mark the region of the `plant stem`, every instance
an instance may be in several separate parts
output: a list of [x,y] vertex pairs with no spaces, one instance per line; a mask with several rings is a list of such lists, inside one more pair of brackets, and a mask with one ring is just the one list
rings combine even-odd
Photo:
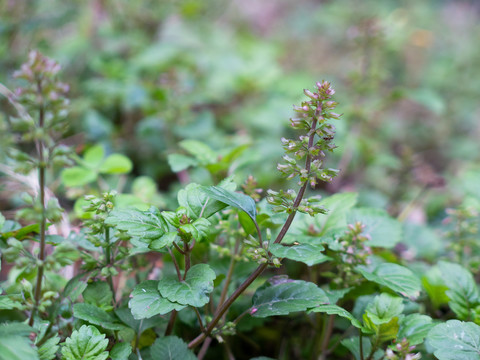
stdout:
[[325,331],[323,335],[321,347],[321,354],[318,360],[322,360],[327,359],[328,353],[329,353],[328,349],[328,345],[330,340],[333,328],[334,320],[334,315],[329,315],[328,318],[327,323],[326,321]]
[[199,322],[200,329],[203,333],[205,331],[201,317],[201,316],[197,308],[192,306],[192,308],[194,311],[196,315]]
[[175,310],[173,310],[170,316],[170,318],[165,332],[165,336],[169,336],[172,333],[174,325],[176,319],[177,311]]
[[360,360],[364,360],[363,349],[363,340],[362,333],[360,330],[359,339],[359,346],[360,356]]
[[[46,220],[45,197],[45,175],[46,165],[44,157],[44,148],[45,146],[43,138],[37,143],[37,147],[39,166],[39,193],[41,208],[40,237],[40,247],[39,258],[40,262],[37,273],[37,279],[34,297],[34,306],[30,315],[29,324],[31,327],[34,322],[34,317],[37,313],[40,301],[44,271],[45,250],[46,244],[45,240],[46,234]],[[39,108],[39,120],[38,125],[40,129],[44,129],[44,107],[43,100]],[[42,95],[41,79],[37,81],[37,91],[38,95]]]
[[[187,345],[191,349],[199,345],[210,334],[224,314],[233,303],[253,282],[263,271],[267,268],[268,264],[261,264],[234,292],[218,309],[214,317],[208,326],[205,332],[199,335]],[[288,217],[285,223],[277,237],[274,243],[280,243],[286,234],[296,214],[296,209],[300,204],[305,192],[307,185],[306,181],[301,188],[294,202],[294,210]],[[315,129],[318,120],[314,117],[310,131],[308,146],[310,148],[313,146],[315,134]],[[305,169],[309,172],[311,168],[311,156],[307,154]]]
[[[111,257],[110,238],[110,234],[108,226],[106,229],[105,227],[105,239],[106,245],[105,249],[106,265],[109,266],[112,264]],[[111,274],[109,273],[108,278],[107,276],[107,281],[113,294],[113,303],[115,307],[116,301],[116,295]]]
[[167,248],[169,253],[172,259],[172,261],[174,264],[179,281],[182,281],[182,275],[181,275],[179,266],[177,261],[172,251],[168,246]]
[[204,342],[198,354],[197,359],[199,360],[203,360],[203,359],[205,356],[212,341],[212,339],[211,337],[207,337]]

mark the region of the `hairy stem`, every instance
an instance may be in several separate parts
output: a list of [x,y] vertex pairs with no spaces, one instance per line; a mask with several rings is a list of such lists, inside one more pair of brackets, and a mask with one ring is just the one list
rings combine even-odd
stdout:
[[[31,327],[34,322],[34,318],[38,310],[41,297],[42,283],[44,272],[45,249],[46,245],[45,239],[46,237],[46,221],[45,194],[45,184],[46,166],[44,152],[45,145],[43,139],[37,142],[37,147],[39,166],[39,193],[41,208],[40,235],[40,245],[39,258],[40,262],[37,273],[37,279],[34,297],[34,306],[30,315],[29,324]],[[39,108],[39,120],[38,125],[41,130],[44,126],[44,106],[43,100]],[[37,91],[40,96],[42,93],[41,80],[37,80]]]
[[[106,266],[110,266],[112,263],[111,257],[110,236],[109,227],[105,228],[105,240],[106,244],[105,251],[106,262]],[[113,283],[112,274],[111,276],[110,272],[107,278],[107,281],[111,290],[113,294],[113,300],[114,306],[116,303],[116,295]]]

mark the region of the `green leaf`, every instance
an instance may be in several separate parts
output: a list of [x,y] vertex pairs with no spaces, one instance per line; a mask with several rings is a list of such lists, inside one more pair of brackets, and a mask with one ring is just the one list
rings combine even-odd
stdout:
[[173,172],[179,172],[184,170],[192,166],[196,166],[199,162],[197,160],[188,156],[183,155],[173,153],[175,154],[169,154],[167,157],[168,163],[170,167]]
[[402,243],[407,245],[409,254],[412,253],[415,258],[423,258],[433,262],[438,256],[443,247],[441,238],[439,236],[434,230],[427,226],[410,223],[404,223],[404,235]]
[[375,325],[379,325],[390,322],[394,317],[398,317],[402,312],[404,307],[401,298],[392,296],[386,293],[382,293],[381,295],[375,297],[373,302],[368,305],[366,309],[366,314],[369,318]]
[[99,330],[93,326],[88,325],[84,325],[78,330],[73,331],[70,337],[66,339],[62,347],[62,360],[106,360],[110,354],[106,350],[109,341],[105,338],[105,334],[100,334]]
[[315,312],[326,313],[330,315],[337,315],[347,319],[351,322],[352,325],[360,329],[362,328],[362,325],[360,321],[354,317],[351,313],[344,309],[336,305],[330,305],[326,304],[328,305],[319,305],[319,306],[309,310],[308,313]]
[[179,145],[197,159],[201,164],[205,165],[215,163],[217,162],[218,155],[209,146],[202,142],[196,140],[188,139],[189,140],[184,140],[179,143]]
[[109,286],[106,282],[102,281],[97,281],[88,284],[87,288],[83,291],[82,295],[84,299],[85,303],[91,304],[96,306],[105,310],[112,310],[113,294]]
[[467,320],[470,316],[470,309],[471,309],[480,303],[480,297],[478,289],[472,274],[466,269],[460,265],[443,261],[440,261],[438,265],[442,275],[445,284],[448,288],[446,294],[450,299],[449,304],[450,308],[454,311],[461,320]]
[[280,244],[273,244],[269,246],[269,250],[273,255],[277,257],[286,258],[297,261],[302,262],[310,266],[321,263],[325,262],[332,259],[321,252],[325,250],[323,246],[320,245],[302,244],[290,246],[284,246]]
[[382,263],[372,270],[367,268],[366,266],[359,266],[355,268],[368,280],[387,287],[399,293],[404,296],[411,298],[416,298],[419,296],[421,288],[420,282],[413,272],[407,268],[394,263]]
[[175,336],[167,336],[162,338],[157,338],[153,344],[150,349],[151,359],[171,360],[196,360],[197,358],[189,348],[187,344],[181,339]]
[[434,355],[440,360],[478,360],[480,357],[480,326],[470,322],[464,322],[456,320],[450,320],[445,323],[437,325],[428,333],[427,339],[430,346],[434,348]]
[[239,193],[232,191],[226,189],[218,186],[212,186],[208,187],[202,187],[201,190],[203,191],[211,198],[229,205],[241,210],[247,213],[253,221],[256,221],[256,208],[255,201],[250,197],[244,194]]
[[2,238],[6,240],[11,237],[13,237],[17,239],[18,240],[22,240],[33,233],[39,233],[40,229],[40,225],[38,224],[32,224],[17,229],[5,232],[1,234],[0,233],[0,238]]
[[74,317],[88,322],[92,324],[97,325],[109,330],[120,330],[126,327],[122,324],[109,313],[102,309],[96,306],[91,304],[82,303],[78,303],[73,305]]
[[214,290],[213,281],[216,277],[215,272],[206,264],[197,264],[189,269],[189,270],[184,281],[179,281],[176,275],[167,276],[160,280],[158,284],[158,289],[161,295],[171,301],[185,305],[189,305],[195,307],[200,307],[209,302],[209,294]]
[[105,155],[103,146],[99,145],[98,145],[90,147],[88,150],[86,150],[83,156],[84,164],[84,166],[89,168],[93,170],[95,170],[100,167],[103,161]]
[[64,185],[70,187],[78,187],[86,185],[96,180],[97,178],[97,173],[93,170],[78,166],[74,166],[63,170],[61,174],[61,178]]
[[292,312],[303,311],[318,306],[323,303],[327,303],[328,299],[324,291],[313,283],[307,282],[300,280],[289,280],[269,286],[259,288],[253,298],[253,304],[251,312],[252,316],[257,317],[265,317],[279,315],[287,315]]
[[32,345],[30,341],[27,337],[8,335],[0,337],[0,360],[38,360],[40,359],[37,353],[37,351]]
[[365,227],[363,234],[368,234],[371,238],[365,243],[369,246],[376,247],[393,248],[402,238],[402,226],[400,222],[390,217],[386,211],[379,209],[361,208],[351,210],[347,216],[347,221],[349,224],[353,224],[358,221],[362,223]]
[[24,308],[24,306],[21,302],[14,300],[10,298],[10,295],[1,295],[0,298],[0,310],[5,310],[18,309],[20,310]]
[[188,216],[193,219],[197,219],[200,217],[208,218],[217,212],[225,208],[227,205],[222,202],[214,200],[209,198],[206,193],[201,190],[201,186],[197,184],[191,183],[185,189],[178,192],[178,201],[179,205],[185,207],[187,211]]
[[445,285],[443,277],[440,270],[438,266],[434,266],[427,271],[422,278],[422,286],[426,291],[434,307],[438,309],[441,305],[446,304],[451,300],[446,294],[448,287]]
[[132,353],[132,348],[130,344],[123,342],[122,343],[118,343],[114,345],[112,349],[110,351],[110,356],[111,360],[128,360],[129,355]]
[[158,281],[148,280],[137,285],[133,291],[128,305],[131,310],[132,314],[135,319],[144,319],[152,317],[159,314],[161,315],[166,314],[174,310],[178,311],[184,308],[186,306],[175,302],[172,302],[161,296],[158,287]]
[[[162,239],[168,230],[168,225],[157,208],[153,207],[146,211],[142,211],[135,209],[125,209],[119,210],[117,209],[111,212],[105,221],[108,224],[116,226],[118,229],[126,231],[130,236],[139,238],[140,241],[150,244],[153,241]],[[164,241],[156,244],[156,248],[168,246],[171,244],[171,238],[168,238],[168,241]]]
[[124,174],[128,173],[133,169],[133,165],[130,159],[123,155],[115,153],[108,156],[100,167],[99,170],[100,173],[113,174]]
[[19,336],[28,337],[32,332],[36,331],[31,327],[26,324],[18,322],[12,322],[8,323],[4,323],[0,324],[0,339],[1,337],[12,336]]
[[56,358],[56,352],[58,351],[59,347],[58,343],[60,342],[60,337],[56,335],[46,341],[38,348],[38,350],[39,360],[52,360]]
[[416,313],[407,316],[400,320],[400,327],[398,333],[397,338],[400,339],[406,338],[409,342],[410,345],[417,345],[423,343],[424,339],[427,335],[430,330],[434,325],[431,318],[429,316]]
[[347,212],[356,204],[357,200],[358,194],[354,193],[342,193],[330,196],[327,198],[322,200],[319,204],[329,211],[326,215],[315,217],[315,223],[321,233],[318,235],[324,235],[328,232],[337,231],[335,230],[344,229],[347,225]]

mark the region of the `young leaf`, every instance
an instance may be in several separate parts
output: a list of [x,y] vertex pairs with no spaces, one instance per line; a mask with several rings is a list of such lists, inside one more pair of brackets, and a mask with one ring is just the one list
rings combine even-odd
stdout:
[[398,317],[402,312],[404,307],[401,298],[392,296],[386,293],[382,293],[381,295],[375,297],[373,302],[368,305],[366,309],[366,314],[371,321],[376,325],[379,325],[390,322],[394,317]]
[[73,306],[74,317],[88,322],[92,324],[97,325],[109,330],[120,330],[126,327],[117,321],[111,314],[100,308],[96,306],[91,304],[82,303],[78,303]]
[[409,342],[410,345],[414,345],[421,344],[424,340],[430,330],[434,325],[431,318],[429,316],[416,313],[407,316],[400,320],[400,327],[398,333],[397,338],[400,339],[406,338]]
[[158,287],[158,281],[148,280],[137,285],[133,291],[128,305],[131,310],[132,314],[135,319],[147,319],[159,314],[161,315],[166,314],[174,310],[178,311],[184,308],[186,306],[175,302],[172,302],[161,296]]
[[[362,338],[363,357],[360,356],[360,340],[358,336],[353,336],[355,337],[350,337],[341,341],[341,344],[347,348],[354,356],[356,360],[367,359],[371,351],[372,346],[369,338],[365,337]],[[377,350],[374,354],[372,358],[374,360],[379,360],[384,357],[385,351]]]
[[177,196],[179,205],[185,207],[187,211],[188,216],[193,219],[198,219],[201,215],[201,217],[208,218],[217,212],[225,208],[227,205],[222,202],[209,198],[206,193],[203,192],[200,185],[192,183],[188,185],[185,189],[179,191]]
[[173,172],[179,172],[188,168],[191,166],[195,166],[199,163],[198,162],[197,160],[188,156],[183,155],[174,153],[175,154],[170,154],[167,156],[167,160],[170,167]]
[[96,281],[89,284],[82,294],[85,303],[91,304],[96,306],[105,310],[111,310],[112,308],[113,294],[109,286],[106,282],[100,281]]
[[39,360],[52,360],[56,358],[56,352],[58,351],[59,347],[58,342],[59,344],[60,339],[61,338],[56,335],[46,341],[38,348],[38,350]]
[[321,252],[325,250],[323,246],[320,245],[302,244],[290,246],[284,246],[280,244],[270,244],[269,250],[273,255],[277,257],[286,258],[297,261],[302,262],[310,266],[321,263],[325,262],[332,259]]
[[83,186],[92,182],[97,179],[97,173],[90,169],[78,166],[73,166],[62,171],[61,176],[63,184],[69,187],[78,187]]
[[351,322],[352,325],[360,329],[362,328],[362,325],[360,321],[354,317],[351,313],[337,305],[331,305],[327,304],[325,305],[320,305],[308,311],[309,313],[314,312],[326,313],[330,315],[337,315],[347,319]]
[[113,174],[124,174],[128,173],[133,169],[133,165],[130,159],[123,155],[115,153],[107,157],[100,167],[99,170],[100,173]]
[[132,348],[130,344],[125,342],[121,342],[114,345],[112,349],[110,351],[110,356],[111,360],[128,360],[129,355],[132,353]]
[[99,145],[95,145],[86,150],[83,156],[83,164],[84,166],[94,170],[98,168],[101,164],[103,161],[105,153],[104,150],[103,146]]
[[180,282],[175,275],[165,277],[158,282],[158,290],[163,297],[173,302],[179,303],[183,305],[189,305],[195,307],[200,307],[209,302],[209,294],[214,290],[213,281],[216,277],[215,272],[206,264],[198,264],[190,268],[184,281]]
[[211,198],[241,210],[247,213],[254,222],[256,221],[256,208],[255,201],[250,197],[244,194],[239,193],[232,191],[226,189],[218,186],[211,186],[209,187],[201,187],[201,190],[207,194]]
[[399,293],[404,296],[411,298],[418,298],[421,288],[419,279],[408,268],[392,263],[382,263],[372,270],[367,268],[366,266],[359,266],[355,268],[359,272],[368,280],[387,287]]
[[279,315],[287,315],[292,312],[303,311],[328,302],[328,298],[323,290],[313,283],[307,282],[300,280],[293,280],[275,284],[271,286],[259,288],[255,294],[253,300],[253,304],[251,312],[252,316],[257,317],[265,317]]
[[[149,243],[153,241],[162,239],[168,230],[168,225],[157,208],[152,207],[147,211],[142,211],[135,209],[114,210],[109,215],[105,221],[107,224],[114,225],[119,229],[126,231],[131,236],[139,238],[142,242]],[[157,249],[160,245],[166,246],[170,246],[171,237],[168,240],[156,245]]]
[[179,338],[175,336],[168,336],[161,338],[157,338],[153,344],[150,349],[150,354],[152,359],[173,360],[196,360],[197,358],[193,353],[188,347],[188,345]]
[[373,247],[393,248],[397,243],[401,241],[402,235],[402,227],[400,222],[390,217],[386,211],[380,209],[362,208],[358,208],[350,211],[347,216],[347,221],[349,224],[353,224],[358,221],[365,225],[364,234],[368,234],[370,236],[370,240],[366,244]]
[[454,311],[461,320],[467,320],[470,316],[470,310],[480,303],[480,295],[476,284],[472,274],[468,270],[457,264],[440,261],[438,265],[442,275],[445,284],[448,288],[446,294],[450,299],[449,304],[450,308]]
[[430,346],[434,348],[434,355],[440,360],[478,360],[480,357],[480,326],[470,322],[464,322],[457,320],[450,320],[445,323],[436,325],[428,334],[427,339]]
[[78,330],[73,331],[70,337],[66,339],[62,347],[63,360],[76,360],[80,359],[85,360],[106,360],[110,354],[106,350],[109,341],[105,338],[105,334],[102,334],[93,326],[84,325]]
[[201,164],[205,165],[215,163],[217,160],[217,155],[209,146],[202,142],[191,139],[187,139],[189,140],[184,140],[179,143],[179,145],[197,159]]

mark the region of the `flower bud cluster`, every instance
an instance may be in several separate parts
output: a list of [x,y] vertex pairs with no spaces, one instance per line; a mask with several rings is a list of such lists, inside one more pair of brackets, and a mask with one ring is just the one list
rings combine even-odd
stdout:
[[260,195],[263,191],[263,189],[259,188],[257,188],[258,184],[256,180],[253,176],[250,175],[247,179],[245,183],[246,184],[241,185],[242,188],[244,193],[249,196],[257,202],[261,199]]
[[265,240],[261,245],[258,240],[251,236],[244,241],[244,245],[246,250],[246,256],[260,264],[267,264],[271,266],[277,267],[277,268],[281,266],[280,259],[272,255],[268,252],[268,248],[269,242]]
[[114,200],[117,193],[115,190],[101,194],[103,195],[99,197],[92,195],[85,196],[85,200],[89,201],[90,205],[84,207],[84,211],[93,213],[91,218],[85,221],[85,224],[88,229],[87,238],[92,243],[97,246],[102,245],[98,235],[102,235],[106,229],[112,227],[104,222],[114,207]]
[[386,349],[385,358],[389,360],[416,360],[421,359],[421,353],[411,353],[415,350],[415,346],[410,346],[408,340],[404,338],[400,341]]
[[362,279],[360,275],[355,272],[355,268],[359,265],[365,265],[370,263],[370,256],[372,252],[371,248],[366,243],[370,238],[370,236],[362,234],[366,226],[357,221],[355,224],[349,224],[344,236],[339,239],[339,243],[337,263],[338,272],[342,276],[333,278],[333,282],[340,287],[348,287],[356,284]]
[[303,198],[298,207],[295,207],[294,202],[297,195],[295,191],[290,189],[285,192],[282,189],[278,192],[271,190],[267,190],[267,202],[274,206],[272,210],[275,212],[286,212],[289,214],[295,211],[308,214],[311,216],[321,213],[324,214],[328,212],[323,206],[319,204],[321,197],[319,196],[313,196],[304,200]]

